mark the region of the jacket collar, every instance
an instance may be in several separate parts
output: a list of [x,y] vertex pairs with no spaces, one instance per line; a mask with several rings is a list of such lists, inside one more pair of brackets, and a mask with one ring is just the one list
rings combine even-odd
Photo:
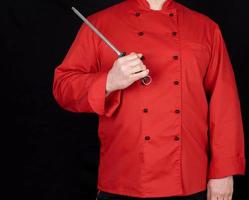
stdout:
[[[135,2],[140,9],[144,10],[148,10],[152,11],[150,8],[150,6],[148,2],[146,1],[148,0],[128,0],[131,1]],[[162,12],[163,11],[170,9],[170,7],[172,8],[171,6],[173,1],[175,0],[166,0],[166,3],[165,1],[162,8]]]

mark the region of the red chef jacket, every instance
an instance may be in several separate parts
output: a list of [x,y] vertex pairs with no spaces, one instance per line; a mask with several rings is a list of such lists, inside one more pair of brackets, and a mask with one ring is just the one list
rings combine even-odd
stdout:
[[112,193],[137,197],[154,197],[183,196],[205,190],[208,178],[218,178],[238,174],[245,175],[244,140],[240,106],[236,83],[232,67],[221,32],[217,24],[207,17],[171,0],[164,3],[162,10],[151,10],[146,0],[127,0],[89,16],[88,19],[121,51],[143,53],[145,58],[143,62],[150,70],[150,74],[153,80],[151,84],[146,86],[137,81],[126,89],[115,91],[105,98],[105,91],[107,75],[117,56],[90,28],[83,24],[62,64],[56,68],[55,72],[53,92],[56,99],[63,108],[75,112],[93,112],[99,115],[98,135],[101,143],[98,182],[98,189]]

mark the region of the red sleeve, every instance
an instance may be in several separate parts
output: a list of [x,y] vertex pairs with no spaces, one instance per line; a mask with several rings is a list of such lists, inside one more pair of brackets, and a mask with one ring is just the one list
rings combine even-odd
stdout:
[[218,24],[214,32],[212,52],[212,56],[204,82],[205,87],[209,101],[209,120],[210,158],[209,178],[219,178],[239,174],[244,175],[245,173],[244,139],[243,127],[240,106],[239,97],[237,89],[235,77],[228,53],[220,30]]
[[118,106],[120,102],[121,94],[121,89],[112,93],[105,99],[105,95],[107,75],[108,71],[101,71],[99,68],[98,41],[97,42],[98,37],[89,27],[83,24],[80,29],[70,49],[62,63],[55,69],[53,88],[53,93],[56,100],[60,106],[67,110],[74,112],[93,112],[102,115],[111,116]]

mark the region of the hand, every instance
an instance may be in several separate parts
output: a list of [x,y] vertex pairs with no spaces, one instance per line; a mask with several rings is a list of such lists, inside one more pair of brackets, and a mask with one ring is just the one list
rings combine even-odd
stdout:
[[228,177],[217,179],[211,179],[208,181],[207,190],[207,200],[232,200],[233,190],[233,176],[228,176]]
[[136,81],[148,75],[149,71],[146,67],[141,60],[142,54],[140,53],[135,53],[133,52],[128,55],[117,59],[114,63],[112,68],[111,69],[108,73],[107,77],[106,90],[107,94],[116,90],[122,89],[126,88]]

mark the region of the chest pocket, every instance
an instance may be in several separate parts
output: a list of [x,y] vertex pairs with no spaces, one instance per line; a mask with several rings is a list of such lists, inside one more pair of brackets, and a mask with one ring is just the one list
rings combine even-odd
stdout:
[[183,61],[185,65],[186,66],[191,68],[189,69],[193,69],[197,70],[197,71],[202,78],[204,77],[208,66],[210,61],[211,55],[211,48],[207,45],[202,44],[190,41],[184,40],[182,42],[182,51]]

